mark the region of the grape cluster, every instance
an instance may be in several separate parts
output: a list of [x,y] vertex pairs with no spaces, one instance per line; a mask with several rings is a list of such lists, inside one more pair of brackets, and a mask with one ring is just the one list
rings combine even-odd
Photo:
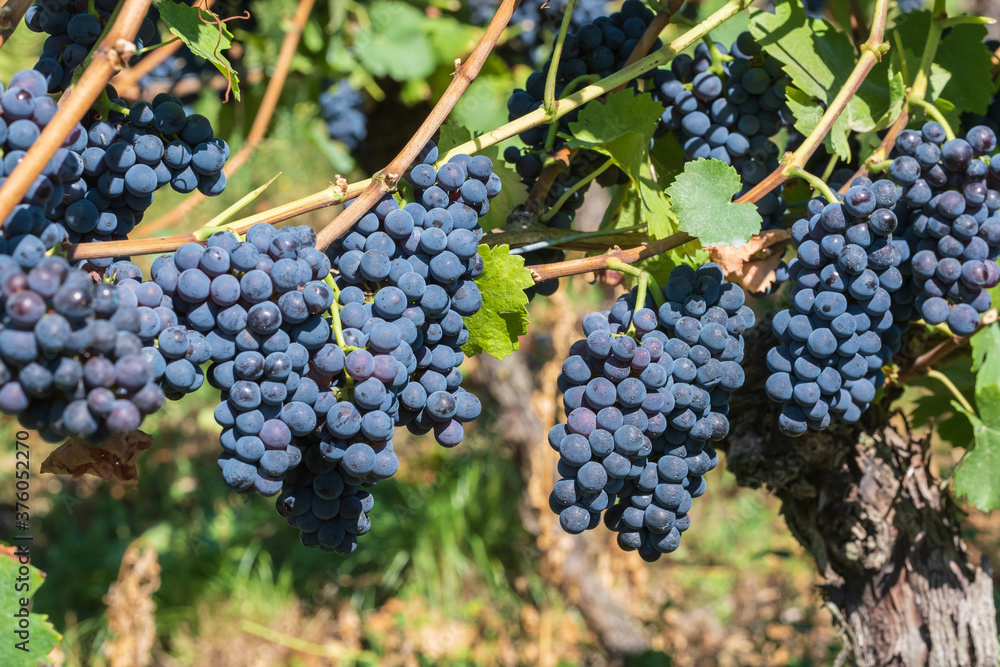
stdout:
[[[557,32],[567,5],[567,0],[557,0],[546,3],[523,2],[516,7],[508,24],[517,31],[512,38],[517,46],[535,55],[544,28]],[[577,0],[571,19],[571,28],[577,28],[584,24],[594,21],[605,14],[606,0]],[[486,25],[493,18],[498,4],[493,0],[473,0],[467,3],[470,23],[477,25]]]
[[[176,191],[189,192],[197,188],[209,196],[221,193],[227,182],[222,168],[229,156],[229,147],[223,140],[215,138],[210,122],[203,115],[186,115],[177,99],[169,95],[158,95],[151,103],[139,102],[131,106],[127,115],[112,109],[105,120],[89,117],[75,127],[19,204],[3,223],[0,252],[13,255],[27,269],[42,259],[46,251],[64,240],[75,243],[125,239],[152,203],[154,191],[169,183]],[[0,99],[0,138],[4,152],[2,166],[3,176],[11,174],[58,109],[56,101],[47,97],[44,77],[33,69],[16,73]],[[88,260],[89,268],[104,270],[113,262],[113,258]],[[122,106],[126,104],[109,85],[108,92],[113,103]]]
[[297,440],[304,464],[286,474],[282,494],[277,501],[277,511],[299,530],[304,545],[349,554],[357,547],[357,537],[370,529],[369,513],[375,501],[366,489],[393,475],[399,467],[391,439],[397,427],[405,426],[416,435],[432,432],[442,446],[458,446],[464,435],[463,424],[480,416],[480,401],[461,387],[462,346],[469,339],[463,318],[477,313],[483,302],[475,281],[485,267],[477,251],[483,233],[478,220],[489,209],[489,200],[500,192],[500,182],[488,157],[457,156],[436,170],[437,149],[431,144],[408,175],[416,200],[401,207],[392,197],[384,198],[360,218],[354,229],[327,250],[336,275],[337,300],[333,310],[343,338],[323,345],[310,356],[310,375],[321,389],[314,407],[316,429]]
[[[714,68],[710,49],[703,43],[698,45],[693,56],[678,54],[667,68],[656,71],[653,79],[654,95],[665,107],[659,131],[672,133],[683,148],[686,160],[716,159],[733,165],[742,178],[743,188],[736,196],[744,194],[778,166],[778,148],[771,138],[786,124],[785,87],[788,81],[780,62],[765,54],[749,32],[743,32],[728,50],[716,42],[715,49],[732,59],[721,64],[721,73]],[[765,229],[781,228],[780,216],[786,210],[780,188],[769,193],[756,203]]]
[[[43,173],[36,177],[23,199],[3,222],[0,243],[0,254],[11,255],[27,271],[43,259],[47,250],[66,237],[63,225],[63,203],[72,191],[72,182],[82,171],[78,151],[85,147],[86,131],[79,123],[70,133]],[[34,70],[24,70],[13,74],[6,90],[0,85],[0,146],[3,150],[2,177],[10,176],[25,154],[57,111],[57,102],[46,96],[47,85],[42,75]]]
[[794,222],[791,238],[797,247],[797,257],[789,264],[789,275],[795,282],[791,292],[792,307],[776,313],[771,327],[780,344],[768,351],[766,362],[770,373],[765,386],[768,398],[783,405],[778,425],[787,435],[800,435],[808,429],[821,430],[829,426],[834,415],[848,423],[856,422],[874,399],[885,378],[882,368],[899,344],[901,332],[891,313],[892,294],[901,288],[904,278],[899,268],[902,258],[891,236],[898,223],[893,208],[901,196],[896,186],[886,178],[873,183],[867,178],[854,179],[842,202],[825,203],[821,198],[810,201],[807,208],[810,217]]
[[[73,80],[73,71],[83,63],[97,42],[119,4],[119,0],[39,0],[25,12],[26,25],[31,31],[48,34],[43,46],[43,52],[33,68],[43,74],[46,79],[49,93],[58,93],[67,89]],[[135,40],[137,50],[160,41],[155,25],[159,19],[159,11],[153,5],[142,22]],[[87,12],[92,3],[95,14]]]
[[26,271],[12,257],[0,254],[0,287],[3,299],[0,320],[0,411],[16,416],[24,427],[38,431],[45,440],[55,443],[72,436],[99,445],[113,435],[131,433],[139,427],[144,416],[159,410],[165,398],[154,380],[152,368],[141,353],[139,312],[122,298],[122,287],[96,283],[86,272],[72,268],[62,257],[47,257]]
[[[626,0],[620,12],[594,18],[592,22],[581,24],[567,34],[557,72],[556,97],[567,95],[580,85],[580,77],[591,74],[603,77],[622,67],[655,14],[638,0]],[[504,153],[504,160],[512,165],[530,190],[541,171],[548,125],[524,131],[518,136],[527,148],[508,147]],[[569,168],[560,173],[546,194],[544,203],[549,208],[577,182],[591,173],[608,158],[593,151],[584,150],[575,155]],[[541,107],[546,79],[553,62],[549,60],[542,69],[529,75],[524,89],[516,89],[508,100],[509,119],[514,120]],[[545,224],[556,229],[570,229],[576,210],[583,204],[584,194],[578,190],[564,203],[559,211]],[[526,265],[560,261],[564,256],[564,251],[546,249],[524,253]],[[614,166],[598,177],[598,182],[604,185],[627,181],[627,176]],[[537,284],[526,291],[531,298],[536,294],[551,295],[559,283],[554,279]],[[575,111],[560,119],[559,130],[569,133],[569,124],[577,119]],[[659,48],[658,40],[652,48]]]
[[903,130],[896,141],[896,156],[888,173],[902,187],[902,195],[898,209],[902,234],[897,246],[906,260],[903,265],[909,287],[895,294],[894,314],[899,322],[920,318],[930,324],[946,323],[956,335],[968,335],[976,330],[980,314],[992,307],[988,289],[1000,283],[1000,268],[995,261],[1000,253],[1000,194],[989,186],[1000,182],[1000,157],[996,156],[988,163],[982,159],[997,148],[997,139],[994,131],[984,126],[971,127],[965,138],[946,140],[944,128],[931,120],[920,130]]
[[210,236],[206,247],[194,242],[182,245],[174,254],[157,258],[151,270],[152,281],[138,283],[129,277],[122,281],[133,287],[146,328],[143,333],[144,342],[157,344],[146,349],[170,399],[195,390],[205,381],[200,366],[210,361],[208,382],[222,393],[214,415],[223,429],[220,440],[223,450],[219,460],[225,482],[236,490],[272,495],[280,491],[282,475],[302,458],[292,438],[310,434],[316,425],[315,404],[320,392],[318,383],[308,376],[311,356],[330,341],[331,331],[327,316],[334,299],[333,289],[324,282],[330,271],[329,259],[315,248],[315,233],[307,226],[276,229],[262,222],[248,230],[245,242],[226,230]]
[[646,304],[656,296],[651,291],[639,305],[637,289],[618,299],[609,311],[589,313],[582,322],[586,339],[574,342],[559,378],[567,420],[549,430],[549,445],[561,455],[558,469],[562,477],[550,496],[550,508],[559,515],[562,528],[573,535],[597,527],[606,508],[605,524],[616,533],[622,550],[638,550],[642,558],[651,561],[678,548],[681,532],[688,528],[691,500],[705,492],[704,475],[718,463],[710,443],[728,435],[728,396],[744,384],[742,334],[756,322],[741,287],[724,282],[720,267],[707,263],[695,270],[685,265],[675,268],[662,292],[658,312]]
[[357,537],[368,532],[371,526],[369,515],[374,506],[374,498],[369,491],[345,476],[336,462],[323,457],[316,447],[306,450],[303,464],[292,470],[286,475],[284,489],[276,502],[277,511],[291,525],[299,529],[301,542],[306,546],[319,548],[324,551],[348,555],[357,549]]
[[333,140],[342,142],[350,151],[356,150],[367,137],[367,119],[363,111],[364,99],[361,93],[345,79],[340,81],[332,88],[320,94],[318,101],[320,106],[320,111],[330,136]]

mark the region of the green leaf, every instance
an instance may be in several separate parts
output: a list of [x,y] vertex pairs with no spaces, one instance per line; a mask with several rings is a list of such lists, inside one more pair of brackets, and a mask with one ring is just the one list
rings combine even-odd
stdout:
[[162,20],[172,34],[180,38],[194,54],[211,62],[227,79],[231,85],[234,97],[239,101],[241,97],[237,72],[232,67],[222,51],[231,47],[233,36],[224,23],[219,22],[219,17],[211,11],[189,6],[168,0],[159,0],[156,5]]
[[437,62],[432,45],[425,32],[425,23],[429,20],[423,12],[405,3],[381,1],[373,3],[369,10],[370,25],[359,31],[354,40],[354,51],[361,63],[376,77],[389,77],[398,81],[409,81],[424,79],[433,73]]
[[438,141],[436,143],[441,155],[445,154],[453,148],[471,139],[473,135],[471,131],[455,120],[449,118],[441,127]]
[[[857,63],[857,56],[848,34],[838,31],[822,20],[810,19],[798,2],[782,0],[776,4],[774,14],[756,9],[752,15],[750,30],[766,52],[781,62],[795,89],[806,95],[795,95],[791,87],[786,92],[788,98],[795,98],[792,110],[796,117],[796,129],[806,133],[815,126],[819,116],[843,87]],[[901,77],[890,77],[889,59],[885,59],[873,68],[836,121],[825,144],[843,159],[850,159],[851,153],[847,140],[850,132],[864,132],[887,127],[900,111],[905,91]],[[815,107],[806,113],[806,107]]]
[[[0,644],[0,665],[7,667],[35,667],[49,662],[46,658],[62,638],[44,614],[28,613],[27,618],[16,616],[22,608],[22,602],[28,602],[44,582],[44,574],[31,564],[22,565],[15,556],[12,548],[5,548],[0,553],[0,581],[6,582],[0,589],[0,608],[3,612],[3,640]],[[22,621],[28,624],[29,640],[22,644],[24,637],[18,635]],[[26,585],[24,590],[17,590],[18,585]],[[27,568],[27,574],[22,574],[21,567]]]
[[475,314],[464,319],[470,334],[469,341],[461,348],[469,356],[484,352],[498,359],[506,357],[519,348],[518,338],[527,332],[528,318],[527,308],[528,299],[523,290],[534,285],[534,281],[521,256],[509,254],[509,246],[501,245],[491,248],[484,244],[479,247],[479,254],[483,258],[485,266],[483,273],[475,280],[483,299],[482,308]]
[[610,94],[604,104],[589,104],[581,110],[577,120],[568,126],[573,136],[567,144],[571,147],[582,147],[595,150],[609,156],[634,182],[638,182],[642,165],[647,156],[649,143],[659,124],[663,109],[662,105],[654,101],[650,94],[636,95],[629,91]]
[[[981,25],[964,24],[954,26],[941,38],[930,74],[926,100],[933,102],[940,98],[948,99],[961,112],[985,113],[990,101],[991,87],[982,83],[991,80],[992,61],[990,51],[983,42],[988,29]],[[905,56],[907,69],[911,77],[916,73],[930,25],[931,11],[924,11],[907,13],[894,30],[898,32],[905,53],[895,53],[893,59],[897,63]]]
[[751,11],[750,31],[766,53],[782,62],[786,73],[797,88],[824,103],[830,102],[848,77],[856,62],[856,56],[849,37],[822,20],[808,18],[800,3],[787,0],[781,0],[775,4],[774,14],[757,9]]
[[986,512],[1000,507],[1000,477],[996,474],[1000,466],[1000,386],[991,384],[976,392],[976,398],[978,415],[970,413],[954,402],[955,410],[965,415],[972,424],[974,437],[974,447],[963,459],[954,476],[956,494],[965,495],[970,503]]
[[996,322],[976,333],[970,340],[972,351],[973,365],[972,369],[975,374],[977,396],[987,385],[1000,385],[1000,324]]
[[760,231],[762,219],[754,203],[733,204],[732,199],[742,186],[739,176],[733,167],[717,160],[699,159],[685,164],[684,170],[667,190],[673,211],[678,220],[678,229],[699,238],[704,245],[727,245],[738,247],[742,245],[752,236]]
[[639,184],[639,192],[642,200],[641,217],[647,225],[647,233],[651,240],[659,240],[674,234],[678,229],[678,219],[672,208],[670,200],[665,191],[652,176],[651,163],[647,160],[641,165]]

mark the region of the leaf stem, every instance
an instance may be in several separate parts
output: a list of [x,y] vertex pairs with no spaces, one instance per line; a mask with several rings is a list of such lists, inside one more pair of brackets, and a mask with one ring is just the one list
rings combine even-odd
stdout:
[[603,173],[614,164],[613,158],[608,158],[605,162],[589,174],[564,191],[550,209],[538,217],[539,222],[546,222],[556,215],[564,204],[577,192]]
[[802,179],[809,183],[812,187],[820,192],[826,199],[828,203],[833,203],[838,201],[837,196],[829,186],[823,179],[809,172],[802,168],[793,165],[789,168],[791,169],[790,177],[797,177]]
[[549,70],[547,74],[543,96],[543,107],[552,118],[546,141],[546,150],[551,149],[555,141],[558,122],[555,113],[557,103],[555,90],[560,61],[564,44],[575,6],[577,0],[568,0],[557,37],[555,42],[549,64]]
[[947,140],[951,140],[957,137],[947,120],[938,108],[933,104],[919,97],[914,97],[909,100],[910,103],[915,104],[924,110],[926,114],[932,118],[944,128]]
[[136,57],[152,51],[159,48],[168,46],[180,40],[180,37],[174,37],[174,38],[136,50],[132,57]]
[[936,369],[931,369],[927,371],[927,376],[939,380],[950,391],[960,405],[969,413],[975,415],[976,411],[957,387],[948,376]]

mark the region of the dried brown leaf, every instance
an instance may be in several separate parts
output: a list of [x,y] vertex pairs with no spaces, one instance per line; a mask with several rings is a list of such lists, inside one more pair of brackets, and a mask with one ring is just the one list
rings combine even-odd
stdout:
[[764,231],[753,237],[745,244],[737,248],[730,246],[716,246],[708,248],[713,262],[719,265],[728,279],[742,285],[751,292],[760,292],[771,286],[775,278],[775,271],[780,263],[783,249],[790,237],[790,230],[781,229]]
[[152,449],[152,436],[139,431],[124,435],[114,435],[103,445],[96,447],[72,438],[52,452],[43,462],[41,468],[41,473],[68,474],[76,478],[86,474],[92,474],[100,477],[106,481],[113,478],[132,486],[137,485],[138,478],[137,461],[142,452]]

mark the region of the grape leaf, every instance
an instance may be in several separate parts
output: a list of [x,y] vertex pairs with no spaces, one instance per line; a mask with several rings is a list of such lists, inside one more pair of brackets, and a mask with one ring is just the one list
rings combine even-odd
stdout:
[[995,473],[1000,467],[1000,385],[990,384],[976,391],[977,415],[969,412],[953,401],[954,410],[965,415],[972,424],[975,446],[963,459],[954,476],[956,494],[967,496],[968,502],[987,512],[1000,506],[1000,477]]
[[[987,27],[980,25],[965,24],[951,27],[941,38],[932,67],[926,99],[933,102],[940,98],[947,99],[963,112],[985,113],[990,101],[992,88],[982,82],[991,80],[992,61],[990,51],[983,42],[987,34]],[[907,70],[911,75],[918,70],[931,19],[931,12],[926,10],[912,13],[897,21],[896,30],[903,45],[903,53],[896,52],[892,60],[898,65],[904,57]]]
[[809,18],[800,3],[790,0],[778,0],[772,13],[758,9],[751,10],[750,32],[766,53],[783,63],[785,72],[797,88],[826,104],[835,97],[855,66],[857,59],[850,39],[847,34],[838,31],[823,20]]
[[156,3],[161,19],[173,35],[178,36],[194,54],[211,62],[228,80],[237,101],[241,100],[241,96],[237,72],[221,52],[231,47],[233,35],[215,13],[210,10],[201,9],[170,1],[161,1]]
[[354,53],[370,73],[377,77],[387,76],[398,81],[410,81],[425,78],[434,72],[436,61],[432,44],[425,34],[424,24],[429,20],[423,12],[402,2],[390,2],[383,1],[373,3],[369,9],[370,25],[360,30],[354,37]]
[[[44,582],[44,574],[33,565],[25,564],[28,570],[27,576],[19,572],[22,565],[19,561],[16,547],[0,545],[0,580],[6,583],[0,590],[0,607],[3,611],[3,640],[0,644],[0,663],[6,667],[34,667],[48,663],[47,656],[62,639],[44,614],[30,613],[26,618],[15,616],[21,609],[21,598],[30,599]],[[24,641],[24,637],[16,633],[23,630],[19,626],[23,621],[28,624],[29,641]],[[17,590],[18,584],[26,584],[25,590]]]
[[475,314],[464,319],[469,333],[469,339],[462,349],[469,356],[484,352],[498,359],[506,357],[519,348],[518,338],[527,332],[528,318],[527,308],[528,299],[523,290],[534,285],[534,281],[521,256],[509,254],[509,246],[501,245],[491,248],[484,244],[479,247],[479,254],[483,258],[485,266],[483,273],[476,279],[483,301],[482,308]]
[[[766,53],[780,61],[793,86],[807,96],[795,96],[790,88],[785,94],[796,99],[792,112],[796,119],[796,130],[807,134],[815,124],[812,119],[831,103],[848,79],[858,59],[849,36],[835,29],[824,21],[808,18],[800,3],[789,0],[776,2],[774,14],[755,9],[749,29]],[[899,113],[905,94],[905,86],[901,75],[890,76],[889,59],[884,59],[873,68],[836,121],[825,143],[843,159],[851,159],[851,152],[847,141],[851,132],[864,132],[887,127]],[[805,117],[801,117],[805,105],[817,107]]]
[[754,203],[735,204],[732,199],[742,186],[739,176],[733,167],[717,160],[698,159],[685,164],[684,170],[667,190],[673,211],[678,220],[678,229],[699,238],[703,245],[725,245],[740,246],[761,229],[762,219]]
[[972,351],[973,365],[972,369],[975,374],[977,393],[988,385],[1000,385],[1000,323],[995,322],[975,334],[970,340]]
[[634,95],[630,90],[609,95],[604,104],[589,104],[581,110],[576,121],[568,125],[573,136],[566,144],[571,147],[582,147],[597,151],[609,156],[634,182],[638,182],[643,162],[648,160],[649,143],[659,124],[663,109],[661,104],[654,101],[650,94]]

